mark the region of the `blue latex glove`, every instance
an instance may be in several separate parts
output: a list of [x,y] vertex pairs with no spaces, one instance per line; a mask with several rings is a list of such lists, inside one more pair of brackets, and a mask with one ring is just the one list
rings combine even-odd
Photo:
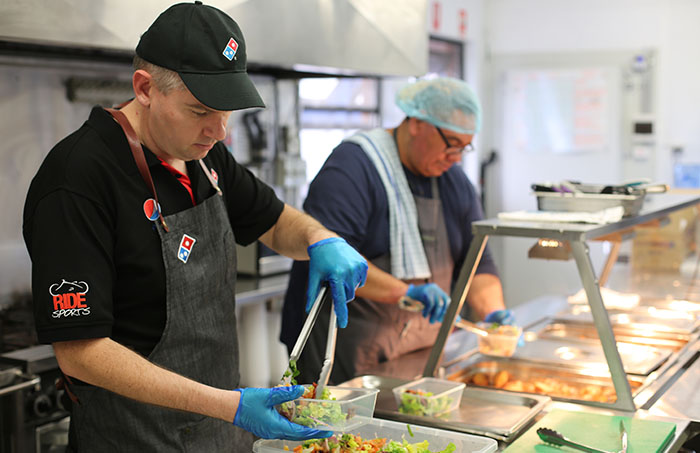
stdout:
[[[503,325],[516,325],[515,315],[511,310],[507,309],[502,309],[493,311],[486,316],[484,320],[485,322],[489,322],[496,323]],[[524,346],[524,339],[522,334],[518,341],[518,347]]]
[[484,319],[485,322],[492,323],[497,323],[503,325],[515,325],[515,315],[511,310],[507,309],[502,309],[493,311],[487,315]]
[[304,439],[329,437],[332,433],[299,425],[291,422],[279,414],[275,406],[302,396],[304,390],[303,386],[290,386],[288,387],[262,388],[252,388],[234,389],[241,393],[240,400],[233,424],[262,438],[269,439],[306,440]]
[[325,281],[329,282],[336,315],[339,327],[343,328],[347,326],[348,313],[346,303],[355,298],[355,289],[365,284],[368,268],[367,261],[342,238],[335,237],[318,241],[307,248],[310,259],[306,311],[309,312],[320,290],[321,284]]
[[420,301],[424,306],[422,315],[430,320],[430,323],[442,322],[448,304],[450,300],[449,296],[435,283],[429,283],[417,286],[411,284],[406,292],[406,296],[412,299]]

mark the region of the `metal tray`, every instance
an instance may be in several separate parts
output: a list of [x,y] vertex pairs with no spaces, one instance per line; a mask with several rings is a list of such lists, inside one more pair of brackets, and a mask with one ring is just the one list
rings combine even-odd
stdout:
[[542,192],[534,192],[537,198],[537,205],[539,210],[546,211],[589,212],[595,212],[614,207],[623,206],[623,216],[627,217],[637,215],[642,207],[645,196],[644,193],[632,195],[602,194],[576,193]]
[[[616,395],[610,378],[606,377],[593,375],[590,370],[583,368],[578,369],[557,367],[534,363],[522,360],[489,357],[478,354],[474,354],[464,361],[451,366],[448,370],[447,379],[468,383],[467,389],[475,385],[481,385],[474,382],[475,376],[480,373],[488,378],[488,382],[482,386],[496,389],[494,380],[498,372],[504,371],[508,373],[509,379],[498,390],[506,392],[518,390],[518,395],[522,392],[529,393],[544,394],[556,400],[579,403],[588,402],[610,403],[616,401]],[[632,394],[636,395],[644,385],[643,378],[636,376],[628,376]],[[518,381],[523,385],[519,389]]]
[[[600,342],[587,342],[573,341],[569,339],[547,338],[539,338],[534,341],[527,341],[524,346],[518,348],[513,358],[527,360],[538,363],[550,364],[554,366],[573,368],[592,368],[609,371],[608,365]],[[617,347],[626,373],[646,376],[658,368],[668,359],[672,352],[670,349],[666,349],[627,343],[618,343]]]
[[545,395],[531,395],[467,386],[464,390],[459,409],[436,417],[415,416],[399,413],[392,389],[411,381],[402,379],[370,375],[364,375],[341,384],[347,386],[379,389],[375,410],[375,417],[441,429],[487,436],[499,440],[509,441],[528,425],[551,399]]
[[[683,348],[690,341],[690,335],[659,332],[643,331],[638,329],[628,328],[623,326],[615,325],[613,331],[617,342],[621,342],[625,343],[669,349],[676,352]],[[600,342],[599,335],[595,325],[587,323],[553,322],[541,328],[537,333],[538,338],[551,339],[565,339],[598,343]]]
[[[623,327],[636,330],[642,332],[648,332],[672,334],[690,334],[698,328],[700,321],[695,316],[687,317],[664,318],[662,313],[657,312],[658,316],[655,316],[649,311],[647,306],[642,308],[633,310],[628,310],[608,309],[608,316],[613,327]],[[588,305],[572,305],[568,309],[553,316],[554,321],[586,323],[592,324],[594,321]]]

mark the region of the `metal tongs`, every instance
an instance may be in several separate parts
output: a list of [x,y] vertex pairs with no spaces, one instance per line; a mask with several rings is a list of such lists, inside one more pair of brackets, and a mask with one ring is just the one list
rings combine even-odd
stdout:
[[621,439],[621,445],[622,449],[617,452],[612,452],[600,449],[579,443],[565,437],[557,431],[543,427],[537,429],[537,434],[544,442],[555,445],[562,446],[566,446],[589,453],[626,453],[628,445],[628,435],[622,420],[619,423]]
[[[307,341],[318,316],[321,307],[326,299],[331,299],[330,294],[326,285],[321,288],[306,319],[299,336],[294,346],[290,355],[290,364],[288,372],[293,371],[292,367],[296,368],[296,364]],[[316,392],[318,398],[326,386],[333,366],[335,349],[337,334],[337,318],[333,306],[332,300],[329,300],[330,312],[328,331],[324,361],[321,370],[317,383]]]

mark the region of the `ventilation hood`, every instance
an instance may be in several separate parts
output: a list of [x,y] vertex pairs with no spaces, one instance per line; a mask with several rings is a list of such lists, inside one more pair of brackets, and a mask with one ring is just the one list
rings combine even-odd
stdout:
[[[251,65],[269,66],[310,72],[351,73],[406,76],[420,76],[426,72],[428,55],[427,0],[406,0],[396,1],[374,0],[212,0],[204,2],[219,8],[231,15],[243,30],[248,47],[248,59]],[[160,0],[0,0],[0,42],[72,49],[122,53],[132,52],[141,34],[162,11],[175,2]]]

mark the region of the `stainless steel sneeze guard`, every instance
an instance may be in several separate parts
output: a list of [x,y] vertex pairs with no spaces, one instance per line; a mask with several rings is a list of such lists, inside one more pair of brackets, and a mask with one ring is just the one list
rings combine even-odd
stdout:
[[423,372],[423,376],[434,376],[440,364],[447,339],[453,328],[454,322],[464,303],[477,267],[488,239],[490,235],[555,239],[569,242],[586,295],[609,369],[617,397],[616,401],[608,406],[626,411],[636,411],[631,389],[618,351],[610,320],[600,293],[600,283],[595,274],[586,241],[600,238],[629,230],[636,226],[666,217],[670,213],[700,203],[700,197],[692,195],[664,194],[650,197],[639,215],[604,225],[549,223],[503,221],[493,219],[474,222],[471,227],[474,235],[466,258],[451,296],[452,302],[448,308],[442,325]]

